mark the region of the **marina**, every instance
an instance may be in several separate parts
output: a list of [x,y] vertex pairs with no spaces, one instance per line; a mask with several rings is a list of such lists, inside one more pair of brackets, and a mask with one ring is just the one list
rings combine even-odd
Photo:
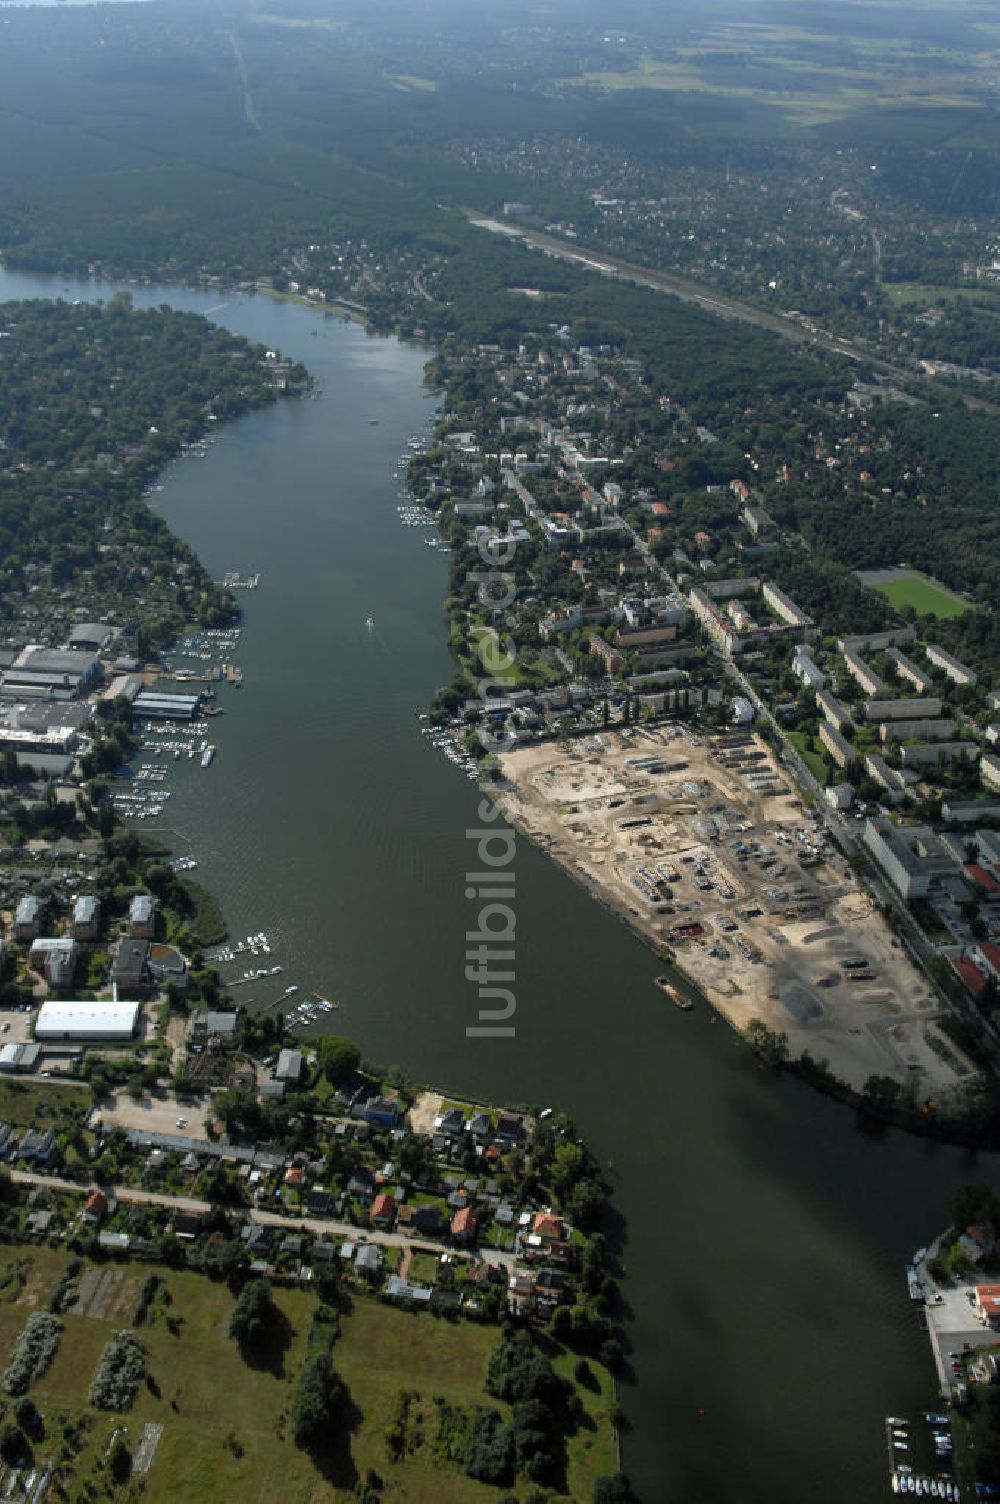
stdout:
[[257,589],[260,583],[261,577],[260,572],[255,572],[246,576],[241,575],[239,571],[229,571],[217,583],[229,590],[244,590],[249,591]]
[[276,965],[269,968],[260,968],[254,971],[245,971],[241,977],[228,979],[225,984],[230,989],[245,985],[250,982],[261,980],[281,974],[283,970],[282,966]]
[[438,522],[437,514],[424,506],[413,503],[405,503],[397,506],[396,511],[403,526],[410,527],[436,527]]
[[232,962],[240,956],[248,954],[254,956],[271,954],[271,943],[267,934],[261,931],[250,935],[241,940],[216,947],[206,952],[206,959],[212,963],[225,962]]
[[429,726],[423,726],[421,732],[428,744],[440,752],[472,781],[477,781],[479,777],[479,768],[478,761],[453,735]]
[[954,1504],[960,1504],[962,1496],[953,1465],[953,1441],[950,1421],[946,1416],[926,1411],[914,1427],[905,1417],[889,1416],[885,1418],[885,1435],[889,1466],[889,1482],[893,1494],[909,1497],[944,1500]]

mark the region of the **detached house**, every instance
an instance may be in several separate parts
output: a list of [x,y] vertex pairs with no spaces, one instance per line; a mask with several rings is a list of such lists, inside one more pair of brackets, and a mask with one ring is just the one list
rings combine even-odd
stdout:
[[394,1128],[399,1120],[400,1112],[398,1099],[391,1097],[371,1097],[365,1101],[363,1111],[363,1121],[373,1126],[388,1128]]
[[38,1130],[28,1130],[22,1139],[18,1152],[21,1159],[29,1163],[44,1165],[49,1164],[55,1155],[57,1147],[55,1129],[49,1128],[43,1132]]
[[97,1189],[92,1192],[84,1206],[80,1219],[91,1225],[99,1225],[108,1213],[108,1199],[101,1190]]
[[396,1220],[397,1210],[397,1204],[395,1198],[389,1193],[383,1192],[376,1196],[371,1209],[370,1218],[372,1226],[388,1231],[392,1230]]
[[536,1214],[532,1226],[532,1233],[546,1243],[561,1242],[566,1241],[566,1228],[562,1218],[547,1212]]
[[456,1213],[452,1220],[451,1227],[451,1234],[454,1241],[465,1245],[469,1245],[475,1242],[478,1229],[478,1221],[471,1208],[466,1207]]

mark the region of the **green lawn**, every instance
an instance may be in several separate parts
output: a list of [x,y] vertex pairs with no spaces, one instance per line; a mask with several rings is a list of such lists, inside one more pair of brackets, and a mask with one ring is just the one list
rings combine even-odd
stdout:
[[997,296],[994,290],[970,286],[950,286],[905,282],[884,284],[884,290],[890,302],[897,306],[916,306],[976,304],[982,307],[997,308]]
[[[501,1338],[497,1328],[443,1320],[424,1312],[411,1315],[373,1301],[358,1302],[335,1349],[335,1361],[365,1417],[364,1427],[352,1438],[352,1454],[361,1472],[372,1465],[387,1482],[386,1497],[405,1499],[408,1504],[473,1504],[480,1500],[496,1503],[506,1495],[521,1496],[520,1488],[494,1489],[441,1466],[426,1441],[397,1465],[389,1462],[383,1437],[401,1388],[418,1392],[426,1439],[432,1441],[435,1427],[435,1396],[454,1406],[490,1405],[507,1414],[508,1407],[486,1395],[484,1383],[488,1359]],[[595,1362],[590,1363],[598,1391],[578,1386],[588,1419],[568,1441],[568,1496],[579,1504],[591,1499],[595,1477],[617,1471],[611,1415],[613,1400],[611,1376]],[[572,1381],[575,1357],[565,1352],[553,1359],[556,1372]]]
[[440,1269],[439,1255],[417,1252],[412,1255],[410,1263],[408,1278],[411,1284],[424,1285],[434,1285]]
[[[498,1328],[404,1312],[362,1295],[345,1318],[333,1355],[355,1408],[355,1419],[318,1463],[296,1448],[288,1436],[287,1418],[317,1298],[310,1292],[277,1288],[274,1297],[287,1322],[286,1335],[266,1366],[248,1366],[226,1333],[234,1299],[227,1287],[196,1274],[159,1268],[168,1297],[154,1301],[151,1319],[137,1330],[148,1351],[149,1378],[126,1417],[95,1412],[85,1400],[100,1354],[113,1331],[129,1326],[148,1265],[110,1262],[97,1267],[111,1278],[90,1301],[103,1300],[99,1319],[73,1311],[66,1314],[58,1351],[48,1371],[31,1388],[31,1396],[48,1421],[49,1446],[57,1444],[62,1418],[85,1417],[90,1425],[85,1444],[72,1466],[76,1498],[89,1478],[97,1484],[94,1499],[108,1499],[100,1466],[114,1429],[124,1423],[128,1445],[136,1446],[145,1422],[161,1422],[164,1430],[142,1494],[148,1504],[191,1504],[238,1499],[246,1504],[346,1504],[370,1466],[388,1482],[385,1497],[420,1504],[496,1504],[510,1491],[479,1484],[435,1457],[436,1396],[457,1408],[491,1403],[483,1387],[488,1359],[499,1340]],[[67,1262],[62,1250],[0,1246],[0,1351],[9,1352],[31,1312],[43,1309]],[[568,1498],[589,1501],[595,1476],[614,1471],[611,1380],[607,1372],[592,1363],[597,1389],[579,1387],[588,1418],[568,1443]],[[415,1404],[424,1417],[423,1435],[397,1464],[389,1461],[384,1433],[402,1389],[417,1393]],[[572,1379],[574,1360],[566,1353],[554,1359],[559,1372]]]
[[813,740],[804,733],[798,732],[787,732],[787,738],[791,745],[796,749],[810,771],[821,785],[825,785],[829,779],[829,766],[824,756],[813,749]]
[[[613,1380],[608,1372],[595,1362],[587,1361],[597,1390],[577,1385],[589,1420],[568,1442],[568,1481],[571,1498],[586,1502],[591,1496],[595,1477],[613,1475],[618,1470],[613,1429],[607,1420],[615,1405]],[[573,1381],[576,1358],[567,1352],[554,1360],[553,1367],[561,1377]]]
[[[289,1404],[315,1299],[305,1293],[280,1291],[276,1299],[290,1321],[292,1342],[283,1357],[283,1374],[249,1367],[225,1333],[233,1300],[227,1288],[194,1274],[162,1270],[172,1303],[138,1331],[149,1353],[149,1372],[155,1389],[143,1385],[125,1421],[130,1445],[134,1445],[145,1422],[161,1422],[165,1429],[142,1496],[152,1504],[203,1504],[206,1499],[237,1499],[269,1504],[278,1499],[295,1504],[318,1504],[350,1497],[326,1484],[313,1462],[278,1433],[279,1417]],[[103,1265],[121,1276],[106,1307],[107,1320],[68,1312],[58,1351],[50,1368],[30,1390],[41,1413],[87,1414],[92,1422],[88,1443],[73,1471],[79,1481],[97,1467],[120,1417],[93,1411],[86,1403],[87,1392],[102,1349],[114,1330],[128,1327],[147,1268],[140,1264]],[[48,1249],[0,1249],[0,1269],[28,1256],[33,1262],[17,1302],[0,1305],[0,1346],[7,1352],[31,1311],[43,1306],[65,1263],[63,1255]],[[176,1336],[167,1326],[167,1315],[181,1318]]]
[[906,606],[912,607],[918,614],[943,619],[950,619],[961,615],[970,609],[969,604],[935,581],[917,572],[884,584],[877,584],[872,587],[897,609]]
[[8,1122],[17,1128],[57,1126],[66,1127],[80,1120],[93,1104],[91,1093],[86,1087],[20,1081],[0,1078],[0,1122]]

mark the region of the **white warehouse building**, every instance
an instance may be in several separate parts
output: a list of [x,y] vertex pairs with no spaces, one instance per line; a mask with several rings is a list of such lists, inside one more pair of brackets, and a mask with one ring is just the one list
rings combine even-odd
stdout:
[[136,1002],[88,1001],[49,1001],[43,1003],[35,1023],[35,1038],[40,1041],[65,1041],[91,1042],[132,1039],[137,1033],[141,1004]]

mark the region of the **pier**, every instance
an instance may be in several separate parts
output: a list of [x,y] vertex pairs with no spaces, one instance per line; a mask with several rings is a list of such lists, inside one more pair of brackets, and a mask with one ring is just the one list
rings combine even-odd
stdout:
[[244,577],[237,571],[227,572],[221,580],[214,581],[215,583],[229,590],[253,590],[259,587],[261,577],[260,571]]

